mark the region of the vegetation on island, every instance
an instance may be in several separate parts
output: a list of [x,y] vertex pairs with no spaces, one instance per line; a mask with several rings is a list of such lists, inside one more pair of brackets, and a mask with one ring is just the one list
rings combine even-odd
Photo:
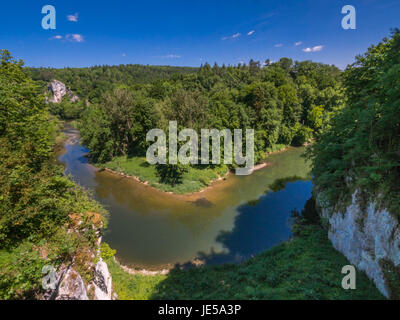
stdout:
[[106,168],[118,173],[127,175],[136,178],[140,181],[160,190],[166,192],[172,192],[176,194],[185,194],[197,192],[210,185],[211,182],[225,176],[228,168],[224,165],[214,166],[193,166],[175,165],[177,166],[165,165],[153,166],[148,163],[145,157],[133,156],[135,157],[123,156],[119,156],[106,163],[98,166],[101,168]]

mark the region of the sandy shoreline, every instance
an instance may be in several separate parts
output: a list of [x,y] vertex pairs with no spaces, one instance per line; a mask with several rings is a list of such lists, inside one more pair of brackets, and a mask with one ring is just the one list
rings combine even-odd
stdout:
[[183,264],[169,264],[164,267],[161,269],[151,270],[143,268],[127,267],[129,266],[124,265],[114,256],[113,258],[116,263],[120,266],[123,271],[129,274],[134,275],[152,276],[161,275],[168,275],[170,271],[176,267],[187,268],[189,267],[194,268],[204,265],[204,261],[197,259],[196,258]]
[[141,268],[141,269],[130,268],[130,267],[123,265],[117,260],[115,256],[114,257],[114,261],[120,266],[123,271],[131,275],[139,275],[148,276],[165,275],[169,274],[170,270],[174,267],[170,267],[159,270],[149,270]]

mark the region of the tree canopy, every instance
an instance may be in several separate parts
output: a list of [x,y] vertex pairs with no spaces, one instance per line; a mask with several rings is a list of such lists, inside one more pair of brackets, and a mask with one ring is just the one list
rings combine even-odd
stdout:
[[[358,190],[358,199],[363,208],[368,201],[377,201],[379,206],[389,210],[400,218],[400,109],[400,32],[396,28],[390,38],[386,38],[376,46],[371,46],[365,54],[357,57],[355,63],[347,68],[344,75],[345,93],[348,99],[345,107],[333,117],[331,125],[319,138],[317,143],[310,148],[310,156],[313,161],[313,170],[315,186],[324,194],[328,206],[343,211],[350,201],[353,193]],[[319,118],[319,110],[315,110],[312,117]],[[314,126],[319,124],[314,120]]]
[[[179,128],[192,128],[199,132],[201,128],[234,129],[255,129],[256,160],[261,160],[267,151],[278,145],[302,144],[312,139],[325,129],[325,124],[334,112],[342,107],[344,100],[341,82],[341,71],[335,67],[309,61],[295,62],[283,57],[279,62],[270,63],[262,68],[260,62],[250,61],[249,65],[223,66],[205,64],[189,73],[177,72],[167,78],[159,78],[149,83],[138,83],[132,86],[116,82],[113,89],[106,91],[97,102],[92,104],[82,112],[80,128],[83,142],[90,148],[92,160],[96,162],[106,162],[117,156],[135,153],[144,154],[149,145],[145,140],[147,131],[152,128],[166,129],[170,121],[177,121]],[[90,73],[98,71],[88,69],[88,78]],[[109,68],[111,73],[116,69]]]

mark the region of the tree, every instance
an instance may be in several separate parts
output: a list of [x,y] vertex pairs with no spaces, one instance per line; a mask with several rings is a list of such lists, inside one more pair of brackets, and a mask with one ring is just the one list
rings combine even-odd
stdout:
[[252,120],[252,124],[253,128],[256,128],[256,137],[262,141],[258,140],[256,144],[259,148],[269,147],[276,143],[279,136],[279,132],[283,116],[282,111],[282,105],[278,98],[278,91],[271,82],[256,82],[244,88],[244,100],[249,107],[251,112],[254,112],[254,117]]
[[289,72],[291,69],[293,64],[293,60],[289,58],[284,57],[282,58],[281,58],[277,64],[280,67],[287,72]]
[[308,122],[311,128],[317,132],[321,130],[323,126],[324,122],[324,110],[323,106],[314,106],[310,111],[308,117]]
[[182,178],[184,173],[188,172],[188,167],[179,163],[177,164],[160,164],[156,166],[157,172],[162,182],[174,186],[182,182]]
[[24,149],[27,155],[31,157],[31,164],[40,167],[42,163],[47,157],[52,145],[51,136],[51,128],[55,129],[50,124],[49,118],[43,95],[40,94],[40,89],[22,70],[23,61],[16,62],[11,56],[10,52],[6,50],[0,50],[0,137],[7,136],[10,141],[13,141],[12,145],[15,150]]
[[371,46],[364,55],[357,57],[356,62],[345,70],[345,86],[348,99],[345,107],[337,112],[334,116],[328,129],[319,137],[318,142],[310,148],[309,155],[313,162],[314,184],[323,194],[330,207],[341,212],[351,202],[354,190],[358,190],[359,202],[365,204],[369,201],[376,201],[379,208],[385,208],[398,218],[400,217],[400,191],[398,182],[400,178],[400,115],[399,111],[400,99],[400,30],[394,30],[391,39],[386,38],[376,46]]

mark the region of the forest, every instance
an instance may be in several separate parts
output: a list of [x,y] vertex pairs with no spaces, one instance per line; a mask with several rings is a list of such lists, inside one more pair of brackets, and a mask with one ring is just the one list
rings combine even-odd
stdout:
[[[50,109],[54,114],[69,120],[76,119],[81,133],[82,142],[90,149],[91,160],[98,165],[112,162],[104,166],[111,168],[115,167],[114,159],[124,165],[116,165],[127,174],[130,164],[125,164],[126,157],[143,157],[150,143],[146,141],[146,135],[153,127],[167,131],[169,121],[178,121],[178,130],[185,128],[195,129],[199,133],[202,128],[255,130],[255,161],[260,162],[265,158],[266,152],[277,150],[289,145],[299,146],[310,142],[324,130],[333,114],[342,108],[345,102],[342,83],[342,71],[334,66],[308,61],[299,62],[286,58],[282,58],[277,62],[271,63],[268,59],[263,63],[252,60],[247,64],[232,66],[203,64],[199,69],[181,68],[124,66],[112,67],[96,67],[88,69],[63,69],[59,70],[37,69],[27,69],[34,79],[65,79],[72,89],[79,87],[75,92],[82,94],[82,99],[74,104],[65,99],[60,105],[50,104]],[[155,185],[164,183],[166,189],[184,181],[195,175],[202,166],[169,165],[156,168],[158,178]],[[134,170],[133,174],[143,180],[146,172]],[[201,184],[206,187],[215,175],[210,174],[210,179]],[[199,191],[200,187],[182,191]],[[176,72],[171,76],[166,78],[167,73]],[[223,173],[223,168],[213,169]],[[140,160],[133,158],[130,163]]]
[[117,84],[125,84],[130,86],[137,84],[147,84],[159,79],[167,79],[176,74],[184,74],[196,72],[197,68],[189,67],[155,66],[133,65],[105,66],[97,66],[89,68],[66,68],[62,69],[46,68],[34,68],[28,67],[24,68],[31,78],[46,89],[48,82],[56,79],[68,84],[69,87],[83,100],[87,99],[92,102],[99,102],[102,96],[106,91],[110,90]]

